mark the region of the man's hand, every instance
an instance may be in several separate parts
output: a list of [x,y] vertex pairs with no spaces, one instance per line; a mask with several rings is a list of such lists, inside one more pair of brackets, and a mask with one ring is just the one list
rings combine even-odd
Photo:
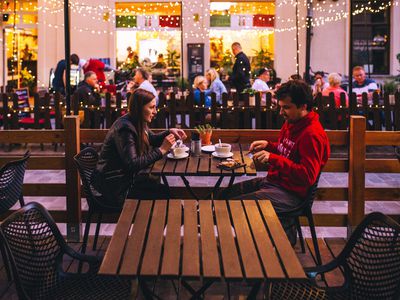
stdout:
[[176,141],[174,136],[172,133],[170,134],[164,138],[163,142],[159,149],[164,156],[170,150],[173,144],[175,144]]
[[174,135],[176,139],[178,139],[185,140],[187,137],[186,133],[181,129],[174,128],[170,128],[172,129],[169,129],[170,133]]
[[268,143],[268,141],[264,140],[257,140],[259,141],[255,141],[250,145],[249,152],[258,152],[265,149],[267,147]]
[[254,154],[253,159],[261,163],[266,164],[268,161],[270,156],[270,152],[263,150]]

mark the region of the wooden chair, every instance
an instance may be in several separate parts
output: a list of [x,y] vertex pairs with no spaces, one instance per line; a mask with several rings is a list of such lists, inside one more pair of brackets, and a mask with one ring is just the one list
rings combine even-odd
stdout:
[[[400,295],[400,225],[390,218],[378,212],[374,212],[367,216],[356,229],[339,256],[334,259],[326,265],[320,266],[314,268],[306,269],[306,273],[310,277],[310,281],[302,282],[289,282],[272,283],[270,299],[391,299],[399,299]],[[344,282],[342,286],[336,287],[325,287],[317,286],[315,282],[315,277],[339,268],[344,272]]]
[[[66,244],[56,224],[44,207],[37,203],[32,202],[10,216],[1,224],[0,239],[2,247],[6,250],[10,260],[19,299],[128,299],[130,292],[130,280],[106,276],[101,277],[97,275],[101,260],[94,256],[83,255],[76,252]],[[63,268],[63,260],[64,256],[71,258],[88,265],[88,270],[85,274],[68,273]]]

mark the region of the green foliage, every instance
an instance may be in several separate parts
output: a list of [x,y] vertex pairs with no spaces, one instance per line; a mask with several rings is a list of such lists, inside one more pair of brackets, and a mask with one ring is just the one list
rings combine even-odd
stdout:
[[190,88],[190,84],[187,78],[179,77],[178,76],[175,80],[175,82],[177,87],[182,89],[185,90]]
[[177,50],[173,50],[167,49],[167,63],[168,67],[173,68],[179,68],[180,64],[180,55]]
[[400,86],[400,82],[399,82],[395,80],[390,80],[392,81],[385,81],[384,84],[383,89],[385,94],[389,94],[389,95],[393,94],[397,91]]
[[258,91],[252,88],[247,88],[243,90],[242,93],[243,94],[244,94],[248,93],[250,97],[251,96],[254,96],[257,92]]
[[20,71],[20,74],[22,78],[21,85],[24,87],[28,87],[30,93],[33,93],[33,90],[36,84],[35,76],[34,76],[28,71],[26,67]]
[[233,60],[232,62],[233,56],[233,55],[230,50],[226,50],[223,55],[222,60],[220,64],[220,65],[223,69],[223,73],[226,74],[231,74],[233,65]]
[[259,50],[254,50],[253,48],[253,50],[255,53],[255,55],[252,61],[252,65],[253,69],[258,69],[265,68],[272,69],[273,65],[273,61],[272,54],[268,51],[263,49]]
[[206,125],[201,125],[195,126],[195,130],[201,135],[207,133],[212,132],[213,127],[209,124],[204,124]]

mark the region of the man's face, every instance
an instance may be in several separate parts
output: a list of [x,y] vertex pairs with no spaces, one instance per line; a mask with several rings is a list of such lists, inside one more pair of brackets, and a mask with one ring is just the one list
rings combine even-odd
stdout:
[[135,71],[134,79],[135,83],[136,83],[140,84],[143,80],[143,76],[142,76],[141,72],[137,71],[136,73]]
[[278,103],[280,107],[280,113],[284,118],[286,120],[290,123],[295,123],[303,117],[306,110],[306,104],[302,105],[299,107],[295,106],[297,105],[293,103],[290,96],[287,97],[278,101]]
[[94,88],[98,82],[96,74],[93,74],[87,78],[86,81],[90,86]]
[[260,79],[264,81],[265,82],[269,82],[270,80],[270,73],[267,71],[263,73],[260,77]]
[[232,46],[232,52],[235,57],[240,51],[239,47],[235,46]]
[[363,84],[366,78],[365,71],[361,69],[359,70],[353,71],[353,77],[357,83],[361,85],[362,84]]
[[316,81],[320,80],[323,84],[324,83],[324,79],[323,76],[319,75],[321,74],[316,74],[318,75],[315,75],[315,81]]

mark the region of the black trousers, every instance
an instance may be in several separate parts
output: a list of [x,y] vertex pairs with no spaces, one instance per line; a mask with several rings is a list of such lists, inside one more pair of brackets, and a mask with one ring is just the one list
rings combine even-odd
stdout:
[[128,193],[127,199],[135,199],[146,200],[169,199],[170,195],[169,187],[161,183],[160,178],[161,177],[144,174],[142,175],[140,174],[135,177],[135,180]]

